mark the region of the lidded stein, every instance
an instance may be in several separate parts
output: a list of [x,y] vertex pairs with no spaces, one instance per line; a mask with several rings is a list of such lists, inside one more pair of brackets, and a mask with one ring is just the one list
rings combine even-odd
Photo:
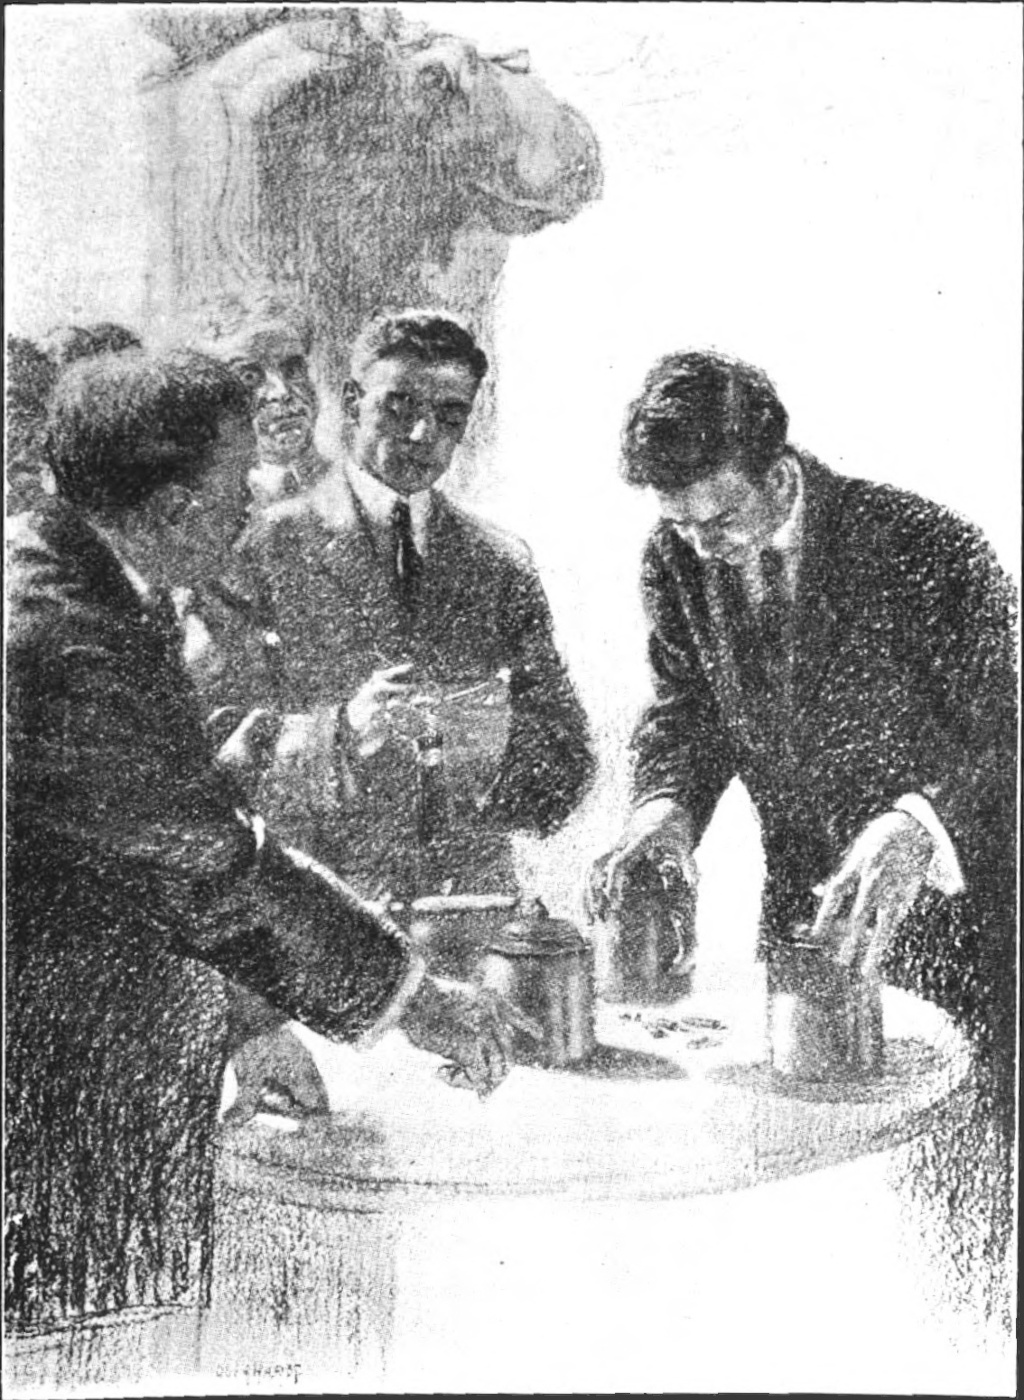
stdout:
[[584,1059],[594,1050],[593,1007],[593,949],[570,921],[551,918],[541,900],[533,899],[521,905],[516,916],[488,944],[479,968],[482,983],[511,1001],[543,1028],[543,1041],[539,1044],[523,1032],[516,1032],[516,1059],[558,1068]]

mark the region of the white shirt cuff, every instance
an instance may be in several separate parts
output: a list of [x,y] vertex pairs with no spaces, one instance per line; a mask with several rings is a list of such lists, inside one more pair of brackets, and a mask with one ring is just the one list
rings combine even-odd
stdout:
[[266,841],[266,826],[263,817],[257,813],[248,813],[240,808],[235,811],[236,816],[242,824],[250,830],[254,840],[253,865],[258,864]]
[[386,1008],[377,1021],[359,1036],[355,1043],[357,1048],[361,1050],[370,1049],[382,1039],[385,1034],[397,1026],[407,1007],[418,991],[426,971],[426,962],[419,953],[412,952],[409,970]]
[[895,809],[905,812],[913,817],[927,830],[933,841],[934,851],[926,876],[927,883],[945,895],[950,896],[962,893],[965,887],[962,872],[956,851],[949,836],[931,804],[925,797],[919,794],[908,794],[901,797],[894,805]]

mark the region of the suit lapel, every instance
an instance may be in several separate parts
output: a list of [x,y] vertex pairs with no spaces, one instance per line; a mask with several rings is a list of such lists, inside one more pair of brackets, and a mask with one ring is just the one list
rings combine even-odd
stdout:
[[724,714],[750,747],[757,748],[767,743],[776,744],[778,731],[786,728],[783,712],[786,698],[770,689],[760,663],[760,653],[756,639],[751,636],[752,617],[743,590],[743,583],[738,569],[717,561],[709,561],[702,566],[707,594],[714,658],[710,676]]
[[406,627],[398,602],[396,588],[390,561],[381,550],[377,534],[344,477],[332,482],[329,516],[314,502],[314,520],[315,540],[310,551],[310,564],[340,587],[348,609],[358,622],[364,647],[369,652],[381,651],[382,659],[387,661],[385,637],[399,644]]
[[713,559],[699,563],[672,527],[665,525],[669,535],[669,556],[676,579],[676,592],[705,675],[715,695],[725,723],[749,744],[755,742],[755,731],[751,724],[750,701],[739,662],[741,647],[741,631],[735,570]]
[[419,607],[420,630],[434,637],[448,639],[457,638],[466,624],[463,602],[475,564],[472,547],[457,513],[442,494],[435,492],[432,499],[428,544],[425,556]]

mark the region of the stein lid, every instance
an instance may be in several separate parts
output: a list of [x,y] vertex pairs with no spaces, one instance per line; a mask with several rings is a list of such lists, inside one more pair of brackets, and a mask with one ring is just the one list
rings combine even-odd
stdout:
[[587,941],[570,921],[551,918],[542,900],[533,898],[522,902],[517,907],[516,916],[488,943],[488,950],[512,956],[554,956],[585,951],[589,946]]

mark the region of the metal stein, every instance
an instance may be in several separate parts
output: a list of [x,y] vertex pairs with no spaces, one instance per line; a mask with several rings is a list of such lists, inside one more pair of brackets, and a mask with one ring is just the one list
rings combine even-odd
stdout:
[[691,994],[695,956],[696,894],[674,862],[641,860],[628,875],[619,908],[604,912],[605,945],[601,965],[600,996],[612,1002],[652,1003],[674,1001]]
[[543,1028],[543,1041],[539,1044],[517,1031],[515,1047],[517,1059],[559,1068],[584,1060],[594,1049],[593,1008],[593,952],[590,944],[569,921],[552,919],[541,900],[534,899],[521,906],[519,914],[488,944],[478,972],[482,983],[511,1001]]
[[778,1073],[803,1080],[862,1079],[874,1077],[883,1072],[885,1051],[880,978],[838,966],[822,945],[797,940],[773,950],[768,961],[769,1031],[772,1065]]

